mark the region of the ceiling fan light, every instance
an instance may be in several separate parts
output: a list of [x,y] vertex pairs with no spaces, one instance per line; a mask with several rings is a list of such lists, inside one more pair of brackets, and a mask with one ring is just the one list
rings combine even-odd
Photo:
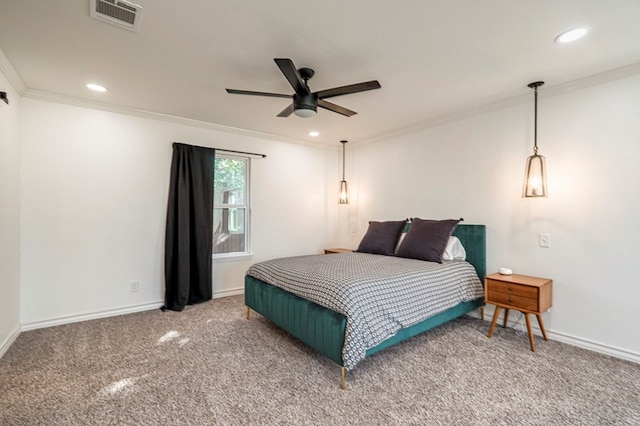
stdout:
[[294,114],[299,117],[306,118],[312,117],[316,115],[316,110],[308,108],[300,108],[294,110]]
[[293,101],[294,109],[293,113],[298,116],[303,118],[307,118],[315,116],[316,114],[318,100],[317,95],[313,94],[305,95],[301,95],[295,94]]

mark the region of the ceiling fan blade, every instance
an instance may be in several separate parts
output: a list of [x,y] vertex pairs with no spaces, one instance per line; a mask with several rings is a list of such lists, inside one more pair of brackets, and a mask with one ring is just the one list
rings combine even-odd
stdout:
[[263,92],[250,91],[233,89],[226,89],[227,93],[233,94],[250,95],[262,96],[269,97],[290,98],[293,96],[291,95],[279,94],[275,93]]
[[353,115],[357,114],[356,112],[340,106],[321,99],[318,99],[318,107],[322,107],[323,108],[343,115],[349,117]]
[[321,99],[355,93],[370,90],[381,88],[381,86],[377,80],[373,80],[371,81],[365,82],[338,87],[315,92],[316,95]]
[[310,92],[292,61],[290,59],[278,58],[274,58],[274,60],[297,94],[302,95],[309,95]]
[[293,103],[292,103],[278,114],[277,117],[287,117],[292,114],[294,110],[294,106]]

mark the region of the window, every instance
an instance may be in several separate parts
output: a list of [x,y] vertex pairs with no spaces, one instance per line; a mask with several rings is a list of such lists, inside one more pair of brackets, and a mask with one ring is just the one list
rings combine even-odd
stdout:
[[232,257],[249,254],[249,177],[249,158],[218,154],[216,153],[214,172],[214,196],[213,251],[214,257]]

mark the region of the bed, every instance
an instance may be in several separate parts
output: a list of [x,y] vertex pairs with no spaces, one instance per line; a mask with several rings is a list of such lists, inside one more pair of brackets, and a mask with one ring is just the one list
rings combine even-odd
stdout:
[[[341,367],[341,388],[345,388],[346,371],[353,369],[364,358],[483,306],[482,285],[486,271],[486,230],[484,225],[458,224],[452,235],[458,238],[466,252],[466,260],[437,263],[366,253],[351,253],[292,257],[257,263],[248,269],[245,279],[245,300],[247,319],[250,315],[250,310],[254,310],[294,336],[332,360]],[[350,287],[339,292],[351,294],[351,289],[378,285],[374,292],[384,297],[384,280],[377,271],[388,271],[389,280],[400,280],[396,288],[405,287],[411,289],[414,293],[401,297],[413,304],[421,302],[422,295],[416,295],[415,290],[425,286],[406,285],[406,277],[396,278],[395,268],[406,267],[425,268],[424,274],[434,274],[446,281],[449,276],[465,276],[465,281],[470,273],[475,287],[470,291],[458,286],[452,293],[466,293],[458,300],[438,293],[438,307],[432,309],[425,305],[418,309],[423,317],[416,319],[415,311],[404,316],[405,307],[392,314],[381,308],[374,310],[365,308],[354,310],[348,302],[340,301],[333,291],[317,295],[316,271],[334,270],[336,275],[350,282]],[[356,263],[355,269],[364,275],[369,271],[374,271],[365,277],[356,277],[344,271],[352,263]],[[288,278],[299,268],[309,283],[305,288],[298,275],[297,281]],[[437,284],[439,291],[445,291],[445,286]],[[365,334],[362,342],[356,332]],[[377,318],[369,320],[367,315],[372,315]],[[392,318],[386,323],[386,317]],[[479,281],[480,290],[476,289]],[[276,270],[285,268],[284,272]]]

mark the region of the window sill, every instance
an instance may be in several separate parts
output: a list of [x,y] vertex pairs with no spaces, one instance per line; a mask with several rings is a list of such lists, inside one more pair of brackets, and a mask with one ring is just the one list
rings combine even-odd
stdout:
[[242,261],[249,260],[253,258],[253,253],[235,253],[231,254],[218,254],[212,256],[212,262],[215,263],[227,262]]

